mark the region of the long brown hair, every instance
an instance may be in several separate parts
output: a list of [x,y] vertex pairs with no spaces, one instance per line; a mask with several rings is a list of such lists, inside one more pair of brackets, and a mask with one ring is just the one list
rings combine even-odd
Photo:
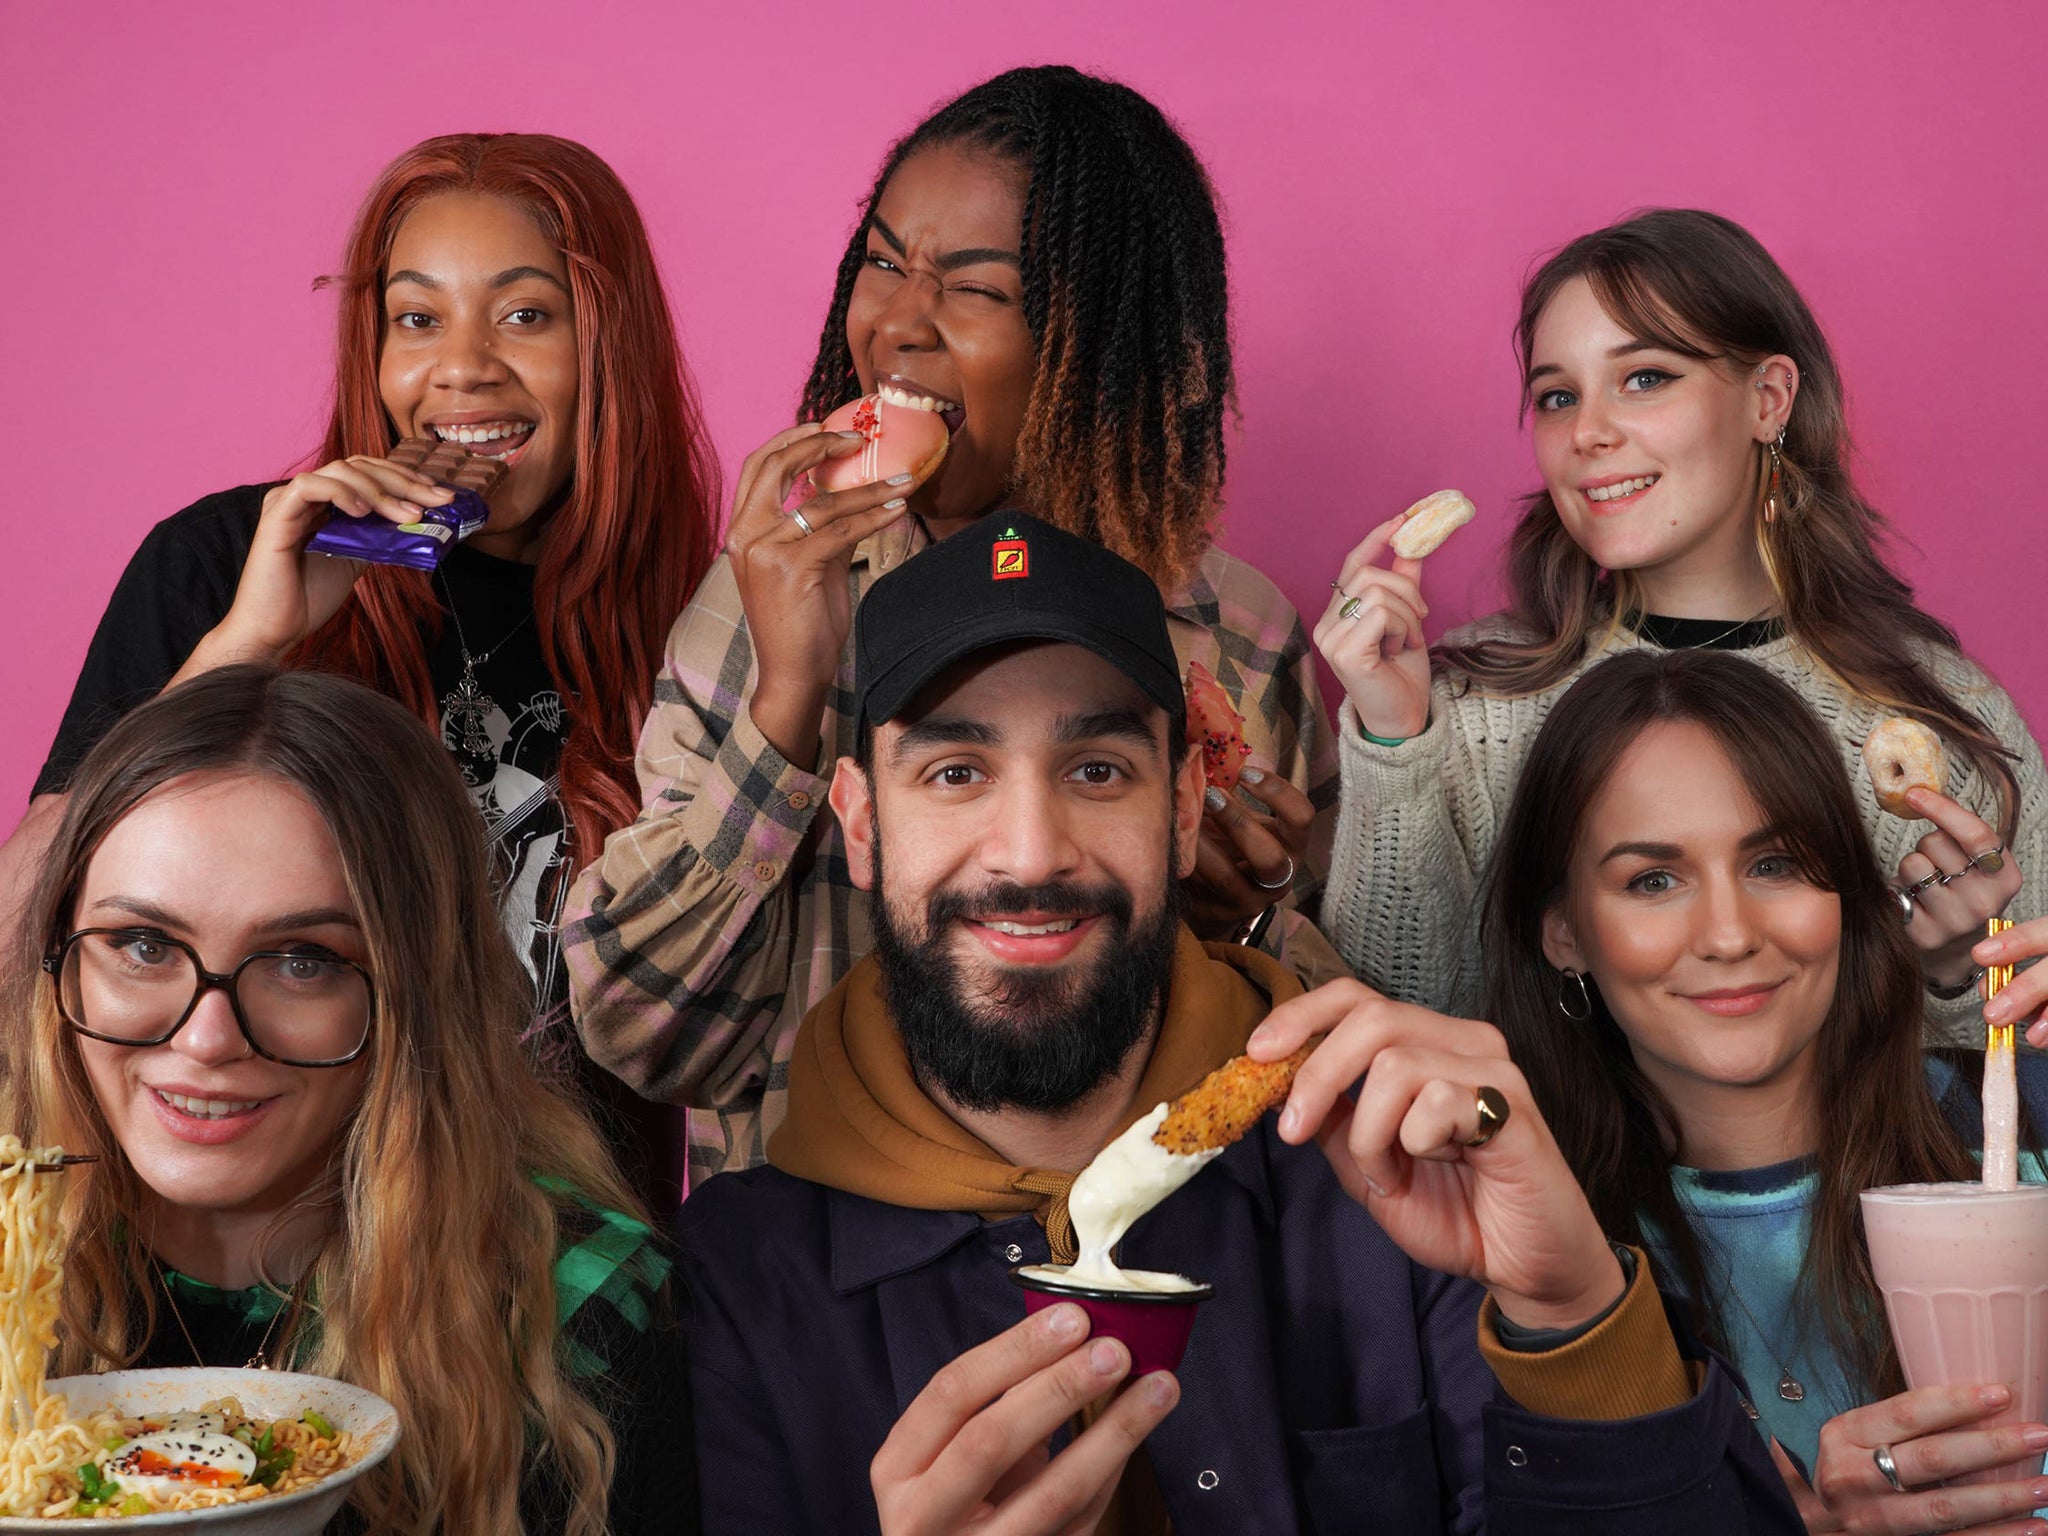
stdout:
[[1765,669],[1733,655],[1701,651],[1623,653],[1590,669],[1555,704],[1531,747],[1496,851],[1486,898],[1486,1003],[1605,1231],[1616,1240],[1641,1243],[1646,1221],[1666,1237],[1704,1337],[1717,1335],[1699,1247],[1671,1184],[1670,1168],[1682,1151],[1674,1110],[1636,1065],[1630,1046],[1593,986],[1591,1019],[1578,1023],[1561,1012],[1561,974],[1548,963],[1542,945],[1543,918],[1566,901],[1572,858],[1590,807],[1632,743],[1654,724],[1685,721],[1705,729],[1740,770],[1759,811],[1806,881],[1839,897],[1842,923],[1836,991],[1818,1037],[1809,1087],[1818,1181],[1800,1290],[1840,1358],[1882,1397],[1903,1387],[1861,1231],[1860,1190],[1891,1183],[1974,1179],[1978,1170],[1926,1084],[1920,1042],[1925,1001],[1920,970],[1862,826],[1839,756],[1821,723],[1792,689]]
[[557,1347],[553,1268],[564,1222],[580,1219],[576,1196],[630,1214],[637,1207],[584,1114],[533,1077],[515,1043],[531,1008],[528,985],[493,910],[485,854],[462,783],[448,755],[398,703],[335,676],[234,665],[207,673],[138,708],[111,729],[82,764],[30,903],[10,969],[0,1121],[35,1140],[97,1154],[101,1161],[68,1179],[60,1363],[65,1372],[117,1368],[136,1358],[159,1322],[141,1230],[144,1188],[106,1123],[37,960],[68,931],[87,867],[107,833],[146,797],[186,774],[267,776],[294,787],[320,812],[335,840],[377,986],[364,1095],[309,1202],[333,1208],[332,1234],[297,1287],[319,1300],[281,1343],[298,1367],[369,1388],[397,1406],[406,1431],[392,1458],[363,1476],[355,1496],[374,1531],[514,1534],[522,1471],[536,1457],[553,1463],[572,1494],[574,1536],[601,1536],[615,1447],[603,1416],[575,1387]]
[[[1725,217],[1693,209],[1652,209],[1567,243],[1525,281],[1514,339],[1523,376],[1532,367],[1535,330],[1549,301],[1568,283],[1584,278],[1607,313],[1635,338],[1681,355],[1746,371],[1771,354],[1791,357],[1800,378],[1781,453],[1780,515],[1768,522],[1761,516],[1769,471],[1768,449],[1757,444],[1757,542],[1787,633],[1848,688],[1892,712],[1916,717],[1953,743],[1998,789],[2008,840],[2019,801],[2009,753],[1971,709],[1935,681],[1917,647],[1961,648],[1952,629],[1914,605],[1912,588],[1883,559],[1889,525],[1853,484],[1843,384],[1830,347],[1810,308],[1782,269],[1751,233]],[[1546,489],[1531,494],[1511,539],[1507,564],[1512,616],[1527,636],[1443,647],[1440,657],[1484,690],[1513,695],[1543,692],[1571,675],[1595,630],[1625,622],[1643,607],[1630,572],[1602,573],[1570,536]]]
[[[594,857],[608,834],[634,819],[639,807],[632,760],[668,629],[716,555],[718,471],[683,362],[649,240],[631,196],[603,160],[579,143],[538,134],[453,134],[424,141],[388,165],[365,199],[347,241],[342,274],[327,281],[341,290],[336,397],[320,460],[390,451],[396,436],[378,391],[378,367],[384,330],[382,284],[396,232],[412,210],[430,196],[459,190],[501,197],[521,207],[562,251],[568,270],[579,357],[574,470],[565,503],[552,515],[542,540],[534,587],[537,632],[549,672],[568,707],[569,727],[559,760],[560,791],[578,864]],[[439,632],[440,610],[426,574],[378,565],[361,578],[341,612],[299,647],[292,660],[341,672],[390,694],[437,728],[438,714],[420,635]]]
[[912,153],[940,145],[972,145],[1015,163],[1027,178],[1021,257],[1025,315],[1037,349],[1037,370],[1016,450],[1014,483],[1034,515],[1123,555],[1170,592],[1190,575],[1212,540],[1225,468],[1224,426],[1234,395],[1224,242],[1211,182],[1192,148],[1157,106],[1127,86],[1061,65],[1011,69],[945,104],[891,148],[873,184],[841,261],[819,348],[800,406],[801,419],[818,420],[859,392],[845,325],[853,287],[863,263],[870,220],[889,180]]

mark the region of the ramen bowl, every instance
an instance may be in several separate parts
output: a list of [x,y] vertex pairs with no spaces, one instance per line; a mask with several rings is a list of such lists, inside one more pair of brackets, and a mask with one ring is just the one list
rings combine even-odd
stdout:
[[[164,1417],[222,1399],[237,1398],[245,1415],[262,1420],[296,1419],[310,1409],[356,1438],[359,1454],[354,1461],[303,1490],[204,1509],[131,1516],[115,1520],[109,1528],[123,1531],[233,1533],[237,1536],[317,1536],[344,1503],[354,1480],[391,1453],[401,1434],[396,1410],[379,1396],[348,1384],[308,1374],[232,1368],[174,1368],[118,1371],[50,1380],[46,1389],[65,1397],[73,1416],[106,1410],[133,1419]],[[61,1521],[30,1517],[0,1517],[0,1532],[51,1532]]]
[[1131,1354],[1131,1381],[1156,1370],[1177,1370],[1185,1351],[1199,1307],[1214,1295],[1213,1286],[1177,1275],[1184,1289],[1114,1289],[1074,1282],[1055,1273],[1061,1266],[1023,1265],[1011,1270],[1012,1281],[1025,1291],[1026,1317],[1065,1300],[1081,1307],[1090,1319],[1090,1335],[1118,1338]]

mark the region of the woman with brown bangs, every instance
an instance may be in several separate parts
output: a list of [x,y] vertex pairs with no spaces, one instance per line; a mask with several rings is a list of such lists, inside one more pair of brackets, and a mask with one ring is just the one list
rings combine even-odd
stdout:
[[[1325,946],[1269,915],[1287,897],[1312,910],[1326,857],[1336,767],[1302,624],[1267,578],[1215,547],[1233,386],[1224,244],[1212,188],[1192,148],[1156,106],[1128,87],[1059,66],[1010,70],[941,107],[888,152],[844,253],[794,427],[775,436],[743,464],[724,555],[674,629],[640,751],[643,814],[578,881],[568,942],[578,1026],[592,1055],[646,1094],[691,1106],[691,1169],[696,1176],[762,1161],[798,1020],[871,948],[867,918],[825,798],[833,761],[853,752],[851,616],[871,581],[975,521],[1014,508],[1101,543],[1143,568],[1165,592],[1178,659],[1207,667],[1246,718],[1248,800],[1213,787],[1187,913],[1203,938],[1259,937],[1314,981],[1339,973]],[[863,434],[822,429],[833,410],[879,392],[882,412],[934,412],[944,421],[944,458],[921,481],[913,470],[792,502],[830,462],[863,451]]]
[[10,958],[10,1028],[0,1053],[0,1125],[99,1159],[66,1178],[64,1285],[53,1375],[118,1368],[267,1365],[324,1375],[372,1390],[397,1407],[403,1433],[391,1458],[361,1476],[341,1528],[382,1533],[687,1533],[696,1529],[692,1438],[679,1339],[666,1321],[666,1258],[587,1116],[531,1072],[516,1041],[532,997],[494,912],[487,856],[454,765],[413,715],[393,701],[333,675],[232,665],[172,688],[115,724],[79,767],[27,908],[26,944]]
[[[2044,1503],[2040,1480],[1941,1489],[1941,1478],[2043,1454],[2048,1425],[1984,1426],[2011,1408],[2011,1392],[1995,1382],[1906,1392],[1862,1237],[1858,1192],[1885,1184],[1979,1178],[1982,1052],[1923,1052],[1921,964],[1871,850],[1829,731],[1772,672],[1716,650],[1643,650],[1598,663],[1562,696],[1537,734],[1501,830],[1486,896],[1486,1017],[1498,1026],[1610,1240],[1646,1244],[1667,1292],[1692,1299],[1695,1327],[1742,1368],[1759,1419],[1811,1530],[2032,1532],[2024,1516]],[[2030,1056],[2019,1065],[2025,1118],[2048,1127],[2048,1063]],[[1905,1493],[1888,1485],[1873,1456],[1889,1445]],[[2039,1153],[2025,1154],[2022,1177],[2043,1178]]]
[[[630,760],[667,627],[712,560],[715,473],[645,230],[630,195],[605,163],[582,145],[539,134],[458,134],[425,141],[386,167],[357,215],[334,286],[340,294],[335,403],[317,469],[208,496],[154,528],[120,581],[93,641],[27,818],[7,852],[18,873],[61,809],[66,783],[100,732],[170,682],[227,662],[255,660],[336,670],[399,700],[436,730],[461,769],[489,837],[505,925],[532,980],[536,1003],[521,1031],[556,1070],[576,1059],[556,929],[569,878],[637,808]],[[335,512],[409,522],[450,493],[383,457],[404,436],[452,440],[506,465],[487,524],[431,573],[308,554],[305,543]]]
[[[1921,962],[1930,1040],[1967,1040],[1976,1029],[1971,945],[2018,894],[2016,917],[2045,910],[2016,870],[2048,868],[2048,786],[2040,750],[2007,694],[1959,649],[1952,630],[1914,605],[1911,588],[1883,559],[1886,524],[1849,478],[1844,388],[1826,338],[1792,282],[1751,234],[1716,214],[1666,208],[1578,238],[1541,265],[1525,285],[1516,336],[1542,489],[1531,496],[1508,551],[1510,609],[1425,647],[1419,562],[1377,563],[1395,525],[1380,526],[1349,555],[1315,637],[1347,693],[1338,731],[1345,784],[1324,925],[1359,976],[1393,994],[1456,1014],[1477,1003],[1479,891],[1522,759],[1546,713],[1575,676],[1619,649],[1737,651],[1793,686],[1822,719],[1854,781],[1857,807],[1883,868],[1896,872],[1895,913]],[[1910,715],[1942,736],[1952,766],[1947,795],[1916,793],[1913,821],[1882,813],[1860,766],[1860,744],[1882,717]]]

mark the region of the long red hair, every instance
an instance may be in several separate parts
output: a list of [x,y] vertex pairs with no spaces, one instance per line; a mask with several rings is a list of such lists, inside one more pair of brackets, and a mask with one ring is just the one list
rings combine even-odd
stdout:
[[[342,273],[326,282],[340,290],[335,404],[319,461],[390,451],[397,437],[377,388],[384,323],[382,284],[396,232],[413,208],[432,195],[457,191],[500,196],[524,209],[565,255],[576,327],[579,370],[573,480],[540,541],[534,593],[539,643],[570,720],[559,762],[560,791],[578,865],[595,856],[607,835],[635,818],[639,808],[632,765],[639,726],[649,705],[667,631],[715,557],[718,471],[679,350],[651,246],[636,206],[615,173],[591,150],[563,138],[534,134],[452,134],[424,141],[389,165],[366,197],[349,235]],[[426,573],[375,565],[333,619],[299,646],[290,660],[357,678],[393,696],[437,729],[439,721],[422,636],[439,633],[440,609]]]

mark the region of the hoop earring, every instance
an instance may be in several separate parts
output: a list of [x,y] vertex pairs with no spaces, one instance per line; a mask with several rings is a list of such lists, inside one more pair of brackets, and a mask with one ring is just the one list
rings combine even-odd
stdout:
[[1766,501],[1764,508],[1763,519],[1766,524],[1775,523],[1779,514],[1778,498],[1780,489],[1782,464],[1781,449],[1786,433],[1782,427],[1777,438],[1767,444],[1771,463]]
[[[1559,989],[1558,1004],[1561,1013],[1567,1018],[1575,1022],[1585,1022],[1590,1019],[1593,1007],[1590,989],[1583,974],[1566,968],[1562,973]],[[1575,1012],[1572,1006],[1572,989],[1575,985],[1579,1011]]]

